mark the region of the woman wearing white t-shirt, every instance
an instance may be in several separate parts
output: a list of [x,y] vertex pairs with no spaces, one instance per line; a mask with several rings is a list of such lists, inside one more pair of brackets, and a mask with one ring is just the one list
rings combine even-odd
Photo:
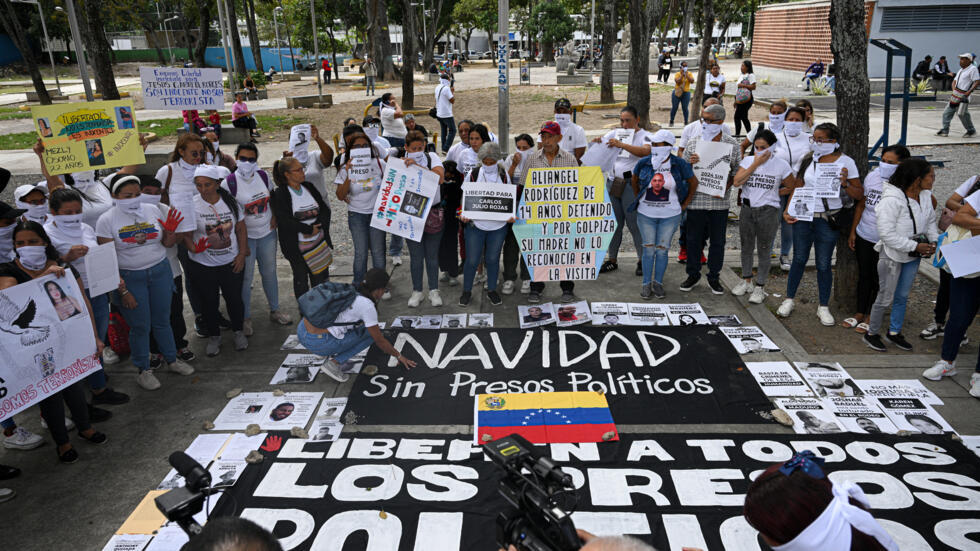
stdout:
[[[466,225],[464,236],[467,254],[464,265],[464,275],[463,290],[458,303],[463,307],[468,306],[472,297],[472,290],[478,266],[483,262],[487,276],[487,295],[492,305],[502,304],[502,299],[497,291],[500,257],[509,223],[513,223],[515,219],[512,212],[508,221],[496,221],[471,219],[460,216],[460,220]],[[478,152],[479,165],[464,177],[464,186],[469,182],[480,182],[492,187],[514,186],[503,167],[499,162],[502,158],[499,145],[489,141],[482,144]]]
[[156,390],[161,386],[149,364],[149,337],[151,328],[169,370],[184,375],[193,374],[193,368],[178,357],[170,322],[171,298],[174,284],[172,272],[165,251],[177,242],[176,228],[184,216],[173,208],[165,215],[159,206],[141,202],[139,178],[133,175],[117,175],[109,180],[110,190],[116,204],[100,217],[96,226],[96,234],[99,244],[114,242],[121,277],[126,287],[120,290],[123,316],[130,328],[129,339],[132,361],[139,371],[136,382],[146,390]]
[[237,165],[236,171],[227,177],[222,186],[235,198],[244,214],[248,248],[251,254],[246,257],[243,272],[242,296],[244,312],[243,329],[245,336],[251,336],[253,332],[250,307],[251,297],[251,287],[256,261],[258,263],[263,289],[268,302],[271,320],[281,325],[289,325],[293,320],[279,308],[278,280],[276,274],[277,244],[276,221],[272,213],[270,204],[271,190],[271,180],[266,172],[257,168],[258,150],[253,143],[245,143],[238,146],[235,154]]
[[[740,145],[743,156],[747,154],[754,143],[758,133],[759,128],[770,130],[777,138],[782,134],[784,130],[785,120],[788,109],[788,104],[783,100],[776,100],[771,104],[768,119],[768,123],[764,125],[761,122],[757,127],[750,130],[742,141]],[[807,149],[809,145],[807,142]]]
[[741,126],[744,125],[747,134],[751,129],[751,125],[748,115],[751,108],[754,102],[754,91],[756,88],[757,79],[753,73],[752,61],[743,61],[740,68],[741,73],[737,79],[737,84],[735,100],[735,109],[734,120],[736,135],[741,135]]
[[[742,272],[743,281],[733,288],[731,294],[741,296],[752,290],[749,303],[761,304],[766,297],[765,287],[771,263],[771,250],[781,217],[780,196],[788,194],[796,182],[790,165],[774,155],[773,148],[777,140],[775,134],[769,130],[763,130],[756,135],[754,145],[755,155],[743,158],[732,185],[741,189],[740,231]],[[753,248],[758,253],[758,267],[754,288],[752,282],[753,260]]]
[[721,98],[725,92],[725,86],[726,80],[724,74],[720,73],[720,68],[718,64],[713,64],[710,69],[709,73],[706,78],[704,93],[704,97],[708,97]]
[[242,272],[249,253],[245,224],[238,202],[228,191],[219,186],[225,173],[218,166],[202,165],[196,170],[194,179],[199,195],[194,197],[196,230],[183,234],[183,242],[190,252],[187,268],[188,277],[195,279],[200,296],[205,331],[209,337],[206,352],[208,356],[216,356],[220,351],[221,341],[219,303],[223,295],[233,333],[235,350],[245,350],[248,346],[248,340],[243,331]]
[[[831,259],[841,228],[831,226],[830,219],[844,207],[843,198],[857,200],[863,197],[863,189],[854,160],[839,151],[840,131],[834,123],[822,123],[813,130],[812,162],[805,162],[801,169],[804,188],[813,189],[816,194],[824,193],[825,197],[817,197],[813,205],[813,222],[799,221],[788,213],[788,208],[783,214],[784,220],[793,225],[793,259],[787,283],[787,297],[776,311],[779,316],[788,317],[794,309],[796,293],[812,248],[814,249],[817,272],[819,303],[817,314],[821,323],[826,326],[834,325],[834,319],[828,308],[833,278],[831,267]],[[790,197],[791,204],[793,195],[801,188],[796,187]],[[818,169],[824,177],[818,178]]]
[[892,145],[883,149],[879,166],[866,175],[863,185],[863,198],[857,202],[848,241],[849,248],[855,252],[858,265],[858,276],[856,300],[856,315],[841,322],[843,327],[855,329],[858,333],[865,333],[868,329],[867,321],[878,290],[878,264],[879,256],[874,247],[879,240],[879,235],[876,223],[876,207],[882,196],[883,186],[895,172],[901,162],[910,157],[910,151],[903,145]]
[[382,128],[382,137],[386,138],[392,147],[403,147],[405,144],[405,138],[407,131],[404,121],[404,114],[391,93],[386,93],[381,96],[380,111],[380,116]]
[[351,136],[350,147],[341,160],[341,166],[335,181],[337,185],[336,198],[348,204],[348,226],[354,246],[353,271],[353,282],[360,282],[366,273],[369,253],[374,268],[385,269],[386,241],[386,231],[371,226],[374,204],[384,179],[385,162],[378,157],[367,135],[358,133]]
[[[439,250],[445,224],[433,224],[431,234],[428,223],[420,241],[407,240],[411,258],[410,263],[413,291],[408,301],[408,307],[418,307],[424,297],[423,290],[423,272],[425,272],[429,288],[429,299],[432,306],[441,306],[443,302],[438,286],[439,280]],[[418,131],[410,131],[406,136],[404,161],[407,166],[416,165],[439,174],[439,183],[431,207],[435,214],[430,213],[430,218],[435,217],[442,219],[445,215],[442,202],[441,189],[445,174],[443,165],[436,154],[425,151],[426,141],[425,135]]]
[[[804,130],[806,113],[801,107],[790,107],[786,112],[782,132],[776,133],[777,139],[774,154],[785,161],[791,166],[794,176],[798,176],[799,169],[804,159],[810,152],[810,145],[811,135]],[[793,244],[792,231],[792,226],[780,217],[780,245],[779,266],[785,272],[789,272],[791,263],[790,256]],[[789,195],[781,195],[781,208],[786,209]]]
[[[467,118],[458,123],[458,135],[461,141],[452,145],[446,155],[444,161],[451,161],[459,164],[459,157],[461,153],[470,149],[469,140],[470,132],[475,123]],[[458,169],[461,173],[466,173],[460,166]]]

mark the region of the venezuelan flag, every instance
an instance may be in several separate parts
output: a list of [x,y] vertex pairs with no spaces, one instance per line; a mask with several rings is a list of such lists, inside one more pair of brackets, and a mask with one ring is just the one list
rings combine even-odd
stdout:
[[508,394],[480,394],[475,397],[474,419],[476,444],[480,444],[514,433],[518,433],[533,443],[565,443],[602,442],[604,433],[613,432],[612,440],[619,440],[605,395],[594,392],[553,392],[549,393]]

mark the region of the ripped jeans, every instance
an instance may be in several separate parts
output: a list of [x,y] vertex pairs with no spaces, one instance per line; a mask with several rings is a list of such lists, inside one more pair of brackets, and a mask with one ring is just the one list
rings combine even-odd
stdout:
[[637,213],[637,223],[643,243],[643,247],[641,260],[643,275],[643,285],[649,285],[652,281],[661,284],[668,264],[668,253],[674,235],[679,227],[681,219],[681,214],[665,218],[654,218],[646,216],[641,213]]

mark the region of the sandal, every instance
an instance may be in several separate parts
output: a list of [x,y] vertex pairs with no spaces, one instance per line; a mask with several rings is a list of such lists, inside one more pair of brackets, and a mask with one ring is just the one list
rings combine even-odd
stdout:
[[853,317],[849,317],[844,320],[841,324],[842,327],[848,328],[852,328],[856,327],[859,323],[857,319]]
[[869,329],[869,325],[867,323],[861,322],[863,323],[860,323],[856,326],[855,331],[862,334],[866,334],[867,333]]
[[614,271],[618,269],[618,265],[616,261],[607,260],[602,264],[600,268],[599,273],[605,273],[609,272]]

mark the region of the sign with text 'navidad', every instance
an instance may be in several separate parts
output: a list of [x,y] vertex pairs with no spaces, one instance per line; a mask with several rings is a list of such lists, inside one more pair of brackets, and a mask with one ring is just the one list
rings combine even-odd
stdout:
[[606,196],[605,182],[600,168],[596,167],[530,169],[526,178],[524,192],[513,229],[533,281],[586,280],[596,279],[616,226],[616,220],[611,203]]
[[62,174],[132,165],[143,164],[145,159],[135,122],[132,100],[119,100],[37,106],[30,108],[36,131],[44,146],[44,162],[50,174]]
[[140,67],[140,76],[145,108],[150,109],[179,110],[196,110],[219,109],[224,108],[224,89],[221,69],[201,68]]

